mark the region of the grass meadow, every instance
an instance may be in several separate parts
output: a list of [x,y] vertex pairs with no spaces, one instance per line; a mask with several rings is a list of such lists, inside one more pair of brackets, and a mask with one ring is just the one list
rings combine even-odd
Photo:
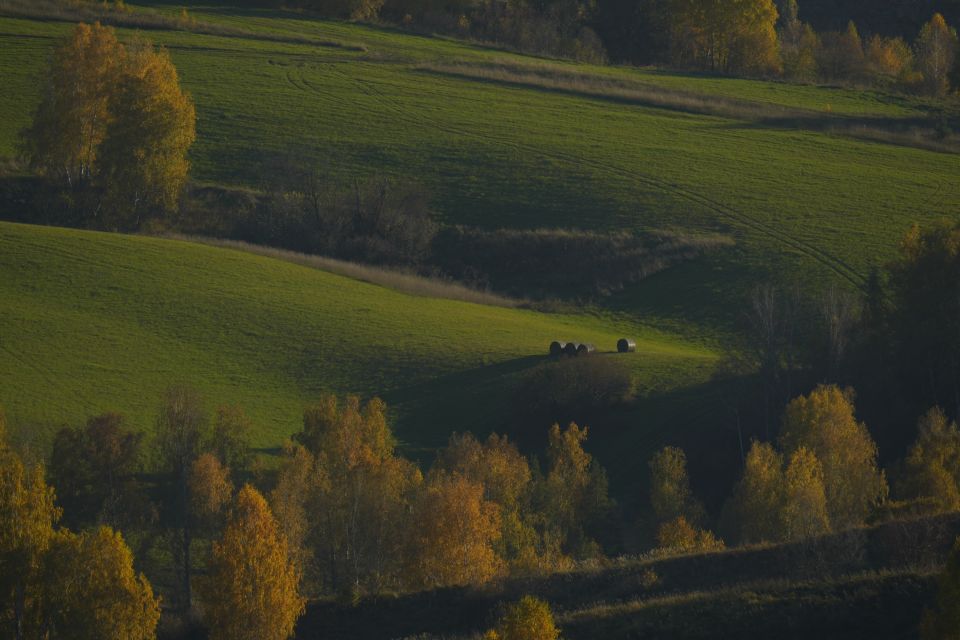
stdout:
[[383,394],[399,422],[399,436],[413,451],[441,446],[451,430],[486,432],[497,425],[498,414],[508,410],[513,378],[544,359],[548,343],[555,338],[588,341],[612,352],[620,335],[638,335],[638,353],[620,357],[629,362],[640,384],[653,390],[665,379],[671,384],[694,383],[707,377],[717,356],[712,349],[645,327],[609,317],[559,315],[408,294],[277,259],[181,241],[0,223],[0,391],[16,436],[43,448],[53,429],[105,411],[121,411],[139,429],[150,430],[163,389],[174,383],[197,386],[213,406],[223,403],[241,404],[255,421],[255,446],[273,449],[299,427],[303,407],[322,392]]
[[[423,183],[433,197],[433,206],[442,221],[490,227],[726,231],[738,238],[737,248],[607,301],[611,307],[669,319],[692,319],[700,331],[732,317],[742,298],[743,283],[785,274],[810,283],[829,280],[859,287],[870,267],[890,257],[907,226],[947,215],[960,205],[960,158],[914,132],[954,113],[941,105],[881,92],[676,74],[650,69],[602,68],[536,59],[443,38],[404,34],[391,29],[309,19],[293,14],[212,7],[190,11],[196,20],[291,42],[163,30],[149,30],[149,38],[169,48],[198,109],[198,141],[191,155],[196,181],[260,187],[271,178],[266,169],[274,156],[293,152],[311,157],[337,180],[377,174]],[[9,89],[0,98],[0,156],[13,154],[17,130],[25,124],[37,99],[45,60],[69,23],[0,17],[0,70]],[[163,3],[158,10],[178,14],[178,6]],[[330,42],[353,43],[351,47],[325,46]]]

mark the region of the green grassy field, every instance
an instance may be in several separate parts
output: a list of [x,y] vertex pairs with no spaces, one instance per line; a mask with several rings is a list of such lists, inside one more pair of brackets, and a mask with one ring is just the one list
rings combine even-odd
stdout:
[[[198,107],[198,141],[193,152],[194,176],[199,181],[256,186],[266,179],[262,169],[271,156],[295,150],[311,155],[341,178],[378,173],[422,182],[433,195],[433,206],[444,221],[486,226],[720,230],[736,235],[738,248],[607,302],[616,308],[667,318],[681,316],[707,326],[738,308],[745,284],[777,273],[816,283],[828,277],[855,287],[871,266],[889,257],[907,226],[953,213],[960,204],[960,156],[825,132],[800,123],[780,122],[752,115],[720,117],[620,102],[581,94],[459,76],[424,66],[439,63],[543,65],[547,62],[441,38],[422,37],[360,25],[312,20],[289,14],[211,7],[191,10],[194,18],[266,33],[361,44],[364,50],[151,30],[148,37],[169,48]],[[803,110],[811,118],[840,118],[850,127],[920,121],[939,105],[876,92],[557,63],[552,68],[711,97]],[[70,30],[69,24],[0,18],[0,72],[8,89],[0,98],[0,154],[12,154],[15,137],[37,99],[44,62],[53,44]],[[164,2],[163,10],[178,11],[176,6]]]
[[619,357],[630,363],[641,386],[654,391],[665,379],[671,386],[696,383],[708,376],[717,355],[711,350],[638,325],[599,317],[554,315],[410,295],[283,261],[242,252],[177,241],[0,223],[0,388],[0,405],[5,406],[18,438],[44,444],[52,429],[110,409],[124,413],[136,428],[150,429],[164,388],[181,382],[199,388],[213,406],[222,403],[242,404],[256,424],[255,445],[274,448],[298,428],[303,406],[324,391],[383,394],[393,408],[401,439],[412,449],[439,447],[452,430],[490,431],[508,406],[514,379],[542,359],[549,341],[556,337],[589,341],[612,350],[620,335],[639,335],[639,353]]
[[[631,412],[631,428],[603,441],[604,462],[633,474],[637,457],[680,432],[717,424],[718,388],[706,384],[716,344],[726,345],[751,284],[777,275],[817,286],[832,282],[858,287],[869,267],[894,255],[898,239],[910,224],[954,214],[960,204],[960,156],[911,146],[909,139],[863,140],[857,127],[900,127],[923,121],[946,105],[879,92],[667,73],[659,70],[591,66],[533,58],[445,38],[410,35],[388,28],[315,20],[289,13],[235,9],[213,3],[190,13],[198,20],[260,34],[251,38],[153,29],[145,35],[170,50],[198,111],[198,141],[191,153],[195,181],[256,187],[271,179],[264,169],[278,153],[306,154],[341,179],[378,174],[424,183],[440,220],[489,227],[720,231],[736,238],[735,246],[669,270],[607,298],[580,316],[553,316],[408,296],[259,257],[172,242],[3,226],[0,292],[14,302],[1,309],[0,389],[14,421],[46,435],[54,425],[109,408],[123,410],[139,428],[148,428],[162,387],[180,381],[197,385],[215,402],[241,402],[260,424],[258,446],[275,446],[296,427],[301,405],[324,389],[384,394],[395,409],[401,435],[413,448],[434,446],[452,430],[497,428],[509,387],[556,336],[610,343],[623,332],[647,336],[646,355],[635,362],[643,399]],[[45,62],[56,43],[73,27],[65,22],[5,17],[0,6],[0,157],[15,154],[16,136],[39,99]],[[603,94],[604,83],[617,83],[646,92],[695,96],[701,107],[654,105]],[[574,73],[587,83],[556,87],[479,76],[507,67],[558,79]],[[711,115],[711,100],[739,105],[727,115]],[[151,7],[179,14],[177,2],[156,2]],[[478,77],[451,72],[444,65],[478,69]]]

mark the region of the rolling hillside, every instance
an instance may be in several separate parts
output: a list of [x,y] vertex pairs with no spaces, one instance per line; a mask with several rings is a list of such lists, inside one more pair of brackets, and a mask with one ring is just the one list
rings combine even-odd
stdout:
[[[738,247],[635,288],[605,303],[617,309],[663,318],[691,320],[703,330],[730,320],[750,283],[778,274],[816,283],[831,279],[849,286],[859,285],[870,266],[889,257],[907,226],[953,213],[960,204],[960,155],[932,150],[909,131],[938,118],[943,106],[884,93],[550,62],[444,39],[401,34],[393,30],[309,19],[293,14],[214,7],[190,10],[197,20],[245,30],[260,37],[229,37],[152,29],[149,38],[168,47],[198,107],[198,142],[193,152],[195,180],[256,187],[271,179],[265,168],[276,154],[306,153],[341,178],[381,174],[422,182],[433,195],[433,205],[442,221],[493,227],[575,227],[597,229],[721,230],[737,236]],[[11,89],[0,96],[0,154],[13,154],[16,131],[26,122],[37,97],[45,57],[70,24],[4,17],[0,21],[0,70]],[[161,10],[178,13],[176,4],[162,3]]]
[[151,428],[162,391],[171,384],[186,383],[200,388],[211,404],[239,403],[256,423],[255,445],[270,448],[298,429],[303,406],[323,391],[384,395],[399,421],[399,435],[410,451],[442,445],[451,431],[470,429],[482,434],[498,427],[518,375],[544,358],[547,344],[555,338],[589,341],[612,350],[621,334],[640,337],[638,353],[620,357],[631,363],[641,387],[660,390],[697,383],[708,377],[716,358],[714,351],[644,327],[601,317],[552,315],[406,294],[291,263],[243,252],[177,241],[0,223],[0,404],[6,408],[18,439],[44,442],[54,428],[108,410],[122,411],[139,430]]

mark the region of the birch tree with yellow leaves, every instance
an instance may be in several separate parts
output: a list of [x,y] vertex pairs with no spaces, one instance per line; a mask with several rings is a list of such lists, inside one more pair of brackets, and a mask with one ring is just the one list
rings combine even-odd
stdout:
[[251,485],[245,485],[238,493],[222,537],[214,542],[208,566],[208,575],[198,581],[198,592],[212,640],[285,640],[293,635],[296,622],[304,610],[305,600],[299,593],[300,571],[291,558],[288,543],[264,498]]
[[149,216],[172,211],[185,184],[189,168],[187,153],[196,138],[194,105],[189,95],[182,90],[176,69],[168,53],[141,40],[128,47],[118,40],[113,27],[80,23],[53,56],[42,95],[31,124],[21,132],[21,152],[32,167],[57,185],[68,188],[74,195],[88,225],[108,229],[135,229]]

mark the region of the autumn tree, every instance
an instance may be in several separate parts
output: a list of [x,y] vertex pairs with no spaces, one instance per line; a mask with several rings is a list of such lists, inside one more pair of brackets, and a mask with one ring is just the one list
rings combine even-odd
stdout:
[[102,523],[117,527],[148,517],[149,507],[135,476],[140,467],[140,454],[142,435],[126,428],[122,415],[109,413],[90,418],[83,427],[65,427],[58,431],[54,438],[49,468],[51,483],[57,488],[58,498],[65,511],[65,522],[69,524]]
[[39,590],[42,582],[38,576],[43,556],[47,551],[54,535],[54,524],[60,519],[61,511],[55,504],[54,490],[45,483],[43,466],[26,469],[20,457],[7,445],[4,414],[0,410],[0,611],[12,624],[3,635],[21,640],[26,636],[31,623],[36,623],[36,600],[40,597]]
[[[330,591],[361,593],[367,591],[375,592],[399,581],[403,536],[396,535],[397,527],[406,521],[415,488],[423,481],[419,470],[411,463],[396,455],[394,439],[386,419],[386,405],[376,398],[362,406],[358,397],[350,396],[342,404],[333,396],[327,396],[304,412],[304,429],[294,437],[312,456],[314,468],[309,473],[311,478],[326,480],[308,483],[309,493],[296,499],[302,505],[310,504],[311,519],[310,530],[304,535],[310,542],[322,584]],[[287,512],[296,515],[301,507],[293,502]],[[294,489],[299,481],[291,476],[289,489]]]
[[918,423],[918,435],[904,462],[902,474],[897,484],[898,493],[905,497],[914,498],[928,498],[934,500],[941,510],[950,511],[960,509],[960,432],[955,422],[949,421],[941,409],[935,407],[925,414]]
[[532,596],[526,595],[517,602],[509,606],[500,619],[496,627],[486,633],[483,640],[557,640],[560,635],[548,603]]
[[657,545],[658,549],[667,551],[688,553],[693,552],[705,552],[722,550],[725,546],[723,541],[719,539],[710,531],[698,528],[688,522],[686,518],[682,515],[660,524],[657,531]]
[[865,425],[855,421],[852,390],[844,391],[835,386],[819,386],[807,396],[797,397],[787,405],[779,438],[784,451],[791,455],[803,446],[821,462],[830,524],[839,530],[862,523],[873,507],[886,498],[888,491],[884,474],[877,468],[877,448]]
[[89,25],[80,23],[76,26],[69,39],[55,50],[43,89],[42,99],[34,114],[32,124],[22,132],[22,150],[33,168],[45,175],[72,188],[84,187],[97,175],[100,146],[106,136],[111,120],[111,101],[126,55],[125,49],[118,41],[113,29],[99,24]]
[[784,75],[789,78],[796,80],[815,80],[818,72],[816,56],[820,45],[819,38],[811,26],[800,21],[799,16],[799,8],[796,0],[787,0],[780,11],[780,25],[778,31]]
[[276,482],[269,496],[269,504],[281,530],[287,540],[291,555],[297,566],[302,568],[306,582],[317,581],[311,537],[315,530],[315,519],[309,517],[308,512],[314,512],[313,503],[318,497],[329,491],[328,480],[323,469],[317,466],[315,457],[306,447],[287,441],[283,447]]
[[130,48],[119,43],[112,27],[79,24],[53,57],[41,99],[32,122],[21,134],[21,151],[32,167],[56,182],[78,191],[93,201],[87,203],[90,224],[107,228],[136,228],[146,214],[168,211],[174,207],[185,182],[188,168],[186,155],[195,138],[195,110],[191,99],[181,90],[176,71],[168,54],[141,42]]
[[502,571],[502,563],[495,552],[495,545],[500,536],[500,513],[496,504],[484,498],[484,487],[460,475],[438,472],[433,474],[415,502],[413,512],[411,545],[407,555],[409,568],[405,573],[411,584],[423,588],[432,588],[482,584]]
[[724,2],[709,0],[673,0],[671,5],[673,53],[674,61],[683,64],[692,64],[718,72],[776,73],[781,70],[778,41],[775,26],[779,15],[772,0],[731,0]]
[[63,528],[53,536],[51,546],[43,560],[43,599],[42,626],[51,637],[72,638],[79,640],[150,640],[156,637],[156,629],[160,616],[160,603],[144,575],[135,573],[132,554],[120,533],[106,526],[76,535]]
[[649,463],[651,483],[650,488],[650,502],[658,521],[665,522],[682,516],[687,521],[694,524],[701,522],[705,515],[703,506],[693,497],[688,477],[686,456],[683,450],[673,447],[666,447],[656,453]]
[[304,610],[305,601],[299,593],[300,572],[291,559],[288,544],[263,497],[249,485],[245,485],[238,493],[222,538],[214,542],[208,565],[208,575],[198,581],[199,594],[212,640],[285,640],[293,635],[295,623]]
[[208,438],[209,421],[198,392],[186,387],[173,387],[165,393],[156,424],[156,437],[161,469],[168,476],[169,484],[166,499],[170,521],[179,529],[179,559],[181,563],[182,592],[185,607],[189,609],[191,602],[191,577],[192,573],[191,550],[193,527],[191,515],[190,473],[194,462],[201,453]]
[[862,39],[854,22],[850,21],[844,31],[823,33],[820,38],[821,44],[817,58],[817,63],[822,75],[831,80],[842,80],[855,81],[862,78],[866,69],[864,52]]
[[146,214],[174,210],[186,180],[189,167],[187,152],[195,140],[195,108],[189,96],[181,89],[177,72],[168,52],[142,43],[130,51],[115,90],[110,109],[112,120],[101,145],[99,178],[106,210],[114,214],[105,223],[115,228],[137,228]]
[[874,34],[869,40],[865,49],[866,64],[869,70],[875,77],[888,81],[904,79],[910,71],[914,61],[912,52],[908,44],[901,38],[888,38]]
[[605,472],[582,447],[587,438],[588,430],[571,423],[566,430],[561,430],[558,424],[554,424],[548,433],[547,470],[537,489],[538,507],[542,516],[542,534],[545,547],[555,546],[564,553],[582,557],[597,555],[599,547],[589,534],[590,525],[605,515],[611,505],[607,492],[607,482]]
[[219,459],[211,453],[203,453],[191,465],[188,481],[191,515],[201,523],[211,523],[221,514],[231,499],[233,488],[230,478],[230,471],[220,463]]
[[947,24],[942,14],[936,13],[929,22],[923,26],[915,44],[917,65],[922,74],[927,91],[935,95],[943,95],[948,92],[950,76],[957,62],[958,44],[958,36],[956,30]]
[[723,530],[729,532],[735,540],[745,544],[767,541],[774,542],[782,539],[782,530],[780,514],[784,496],[783,477],[783,457],[768,443],[754,442],[746,457],[743,474],[724,510],[724,525]]
[[824,486],[822,465],[813,453],[801,446],[791,454],[784,476],[783,494],[780,512],[782,539],[789,541],[802,539],[821,535],[830,531],[830,523]]
[[532,475],[528,461],[521,455],[516,446],[505,437],[491,434],[483,444],[469,434],[452,434],[446,448],[440,452],[433,469],[459,475],[483,487],[485,499],[499,506],[501,529],[500,536],[495,546],[499,557],[510,566],[511,571],[522,573],[542,569],[549,560],[540,553],[531,510]]

